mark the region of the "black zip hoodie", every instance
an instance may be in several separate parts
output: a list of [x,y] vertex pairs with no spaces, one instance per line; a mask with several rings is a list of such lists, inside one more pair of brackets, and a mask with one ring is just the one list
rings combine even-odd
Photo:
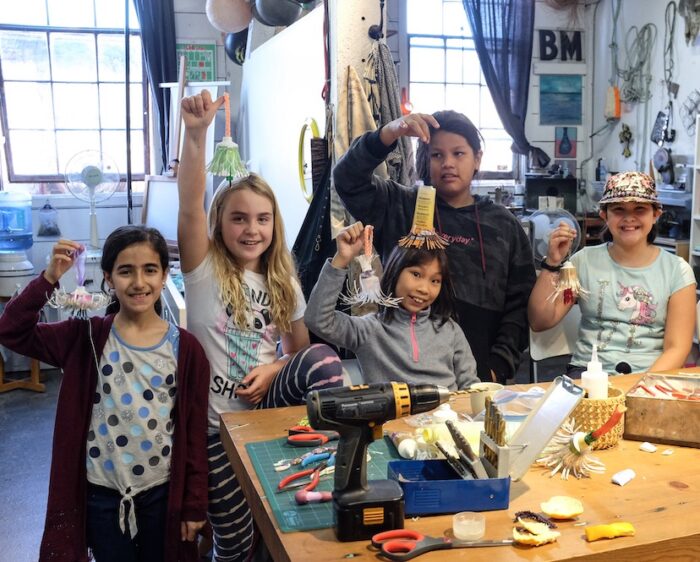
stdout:
[[[529,339],[527,315],[527,302],[536,278],[530,243],[518,219],[503,207],[475,195],[475,204],[459,208],[452,207],[437,196],[434,227],[451,242],[447,250],[452,278],[456,293],[459,320],[476,360],[479,379],[491,381],[490,369],[495,372],[500,382],[513,377]],[[394,148],[384,146],[376,130],[356,138],[349,150],[337,163],[333,172],[335,188],[350,213],[358,220],[375,226],[374,241],[383,259],[391,252],[399,239],[411,230],[417,190],[374,175],[373,171]]]

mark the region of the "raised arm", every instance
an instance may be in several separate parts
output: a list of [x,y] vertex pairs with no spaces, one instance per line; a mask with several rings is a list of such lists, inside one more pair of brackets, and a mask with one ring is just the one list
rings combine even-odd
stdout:
[[179,201],[178,224],[178,244],[182,271],[186,273],[196,268],[204,259],[208,251],[209,242],[206,212],[204,206],[206,182],[205,158],[206,132],[217,111],[224,101],[222,96],[213,102],[208,91],[204,90],[201,94],[184,98],[181,104],[181,112],[185,128],[185,132],[178,173],[178,191]]
[[353,258],[359,254],[363,246],[363,223],[357,222],[340,232],[336,239],[338,249],[332,261],[324,264],[318,280],[310,296],[305,313],[305,321],[310,330],[322,338],[334,344],[354,351],[359,344],[359,337],[352,318],[340,311],[336,310],[336,304],[346,278],[347,268]]
[[[565,304],[561,295],[556,299],[550,299],[559,275],[559,272],[552,272],[542,268],[528,301],[528,316],[531,329],[536,332],[543,331],[557,325],[572,307],[573,303]],[[567,257],[576,234],[574,229],[562,222],[551,234],[546,259],[546,263],[551,266],[559,266]]]
[[66,339],[66,332],[59,327],[70,321],[50,324],[40,322],[40,313],[61,277],[70,269],[80,252],[85,250],[82,245],[71,240],[61,239],[53,247],[49,264],[43,274],[33,279],[26,288],[8,302],[0,318],[0,343],[5,346],[21,354],[33,357],[50,364],[61,367],[66,353],[72,349]]
[[663,352],[651,366],[648,371],[653,372],[679,368],[683,366],[692,346],[693,334],[696,321],[696,284],[691,284],[673,293],[669,299],[665,327]]

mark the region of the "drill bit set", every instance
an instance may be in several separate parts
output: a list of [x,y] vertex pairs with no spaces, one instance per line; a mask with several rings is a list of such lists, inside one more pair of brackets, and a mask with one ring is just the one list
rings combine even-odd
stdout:
[[456,454],[452,453],[444,444],[436,443],[439,449],[455,472],[465,479],[510,478],[517,481],[524,475],[540,454],[583,397],[583,389],[574,384],[572,380],[564,375],[555,379],[538,403],[511,438],[507,438],[507,421],[497,404],[490,397],[486,397],[485,408],[484,428],[480,435],[479,456],[475,455],[470,445],[454,423],[449,421],[446,424],[455,443]]

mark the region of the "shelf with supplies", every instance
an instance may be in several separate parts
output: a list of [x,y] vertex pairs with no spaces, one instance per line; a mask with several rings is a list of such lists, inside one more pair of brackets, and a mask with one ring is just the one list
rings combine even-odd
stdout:
[[700,287],[700,195],[698,192],[700,189],[700,114],[696,119],[696,129],[694,163],[692,168],[693,172],[692,208],[691,213],[692,218],[690,231],[689,254],[689,262],[692,267]]
[[695,278],[700,286],[700,188],[700,133],[700,114],[695,120],[695,161],[692,168],[693,172],[693,200],[691,212],[692,219],[690,226],[690,255],[688,260],[695,274]]
[[654,241],[654,245],[658,246],[675,254],[683,258],[690,263],[690,241],[686,239],[676,239],[657,236]]
[[577,215],[576,219],[581,228],[583,240],[583,246],[596,245],[603,243],[603,231],[605,226],[605,222],[598,214],[593,214],[591,215]]

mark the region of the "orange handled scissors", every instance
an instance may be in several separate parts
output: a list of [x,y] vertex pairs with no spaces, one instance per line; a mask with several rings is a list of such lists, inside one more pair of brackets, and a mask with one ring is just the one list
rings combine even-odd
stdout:
[[513,544],[513,539],[465,541],[461,540],[452,540],[447,537],[431,537],[412,530],[398,529],[377,534],[372,537],[372,545],[380,550],[381,555],[391,560],[402,561],[411,559],[430,551],[457,548],[504,546]]

